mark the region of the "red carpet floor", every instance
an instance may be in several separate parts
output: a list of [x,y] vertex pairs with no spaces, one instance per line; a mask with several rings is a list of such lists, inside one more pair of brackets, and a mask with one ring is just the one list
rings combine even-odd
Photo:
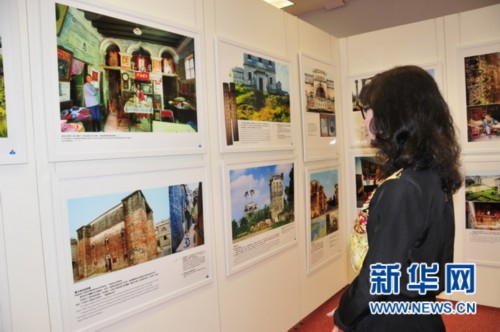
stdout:
[[[482,332],[500,332],[500,308],[477,305],[477,315],[442,315],[447,331],[448,332],[469,332],[473,331]],[[338,305],[339,301],[344,289],[343,289],[336,294],[289,330],[288,332],[330,332],[333,327],[332,319],[325,315]]]

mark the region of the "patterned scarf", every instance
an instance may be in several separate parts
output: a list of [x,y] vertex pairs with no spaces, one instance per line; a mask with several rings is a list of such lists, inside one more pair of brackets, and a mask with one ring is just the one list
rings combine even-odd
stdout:
[[[354,224],[350,237],[350,252],[351,266],[357,275],[361,269],[364,259],[368,250],[368,241],[366,229],[369,213],[369,204],[376,191],[376,189],[371,192],[371,193],[360,209],[356,218]],[[403,170],[402,168],[385,179],[381,180],[378,187],[384,182],[391,179],[396,179],[400,177]]]

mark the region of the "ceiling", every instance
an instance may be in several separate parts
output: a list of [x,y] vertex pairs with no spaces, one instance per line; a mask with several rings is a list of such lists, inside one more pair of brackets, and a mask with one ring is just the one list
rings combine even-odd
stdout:
[[[334,36],[340,38],[382,29],[453,14],[500,3],[500,0],[290,0],[296,4],[282,9],[286,12],[298,17],[302,20],[327,32]],[[334,7],[341,6],[330,10],[324,9],[328,7]]]
[[[166,46],[170,46],[176,49],[182,44],[187,37],[178,34],[131,22],[88,11],[83,11],[84,13],[84,17],[91,22],[92,26],[103,36],[109,38],[115,38],[141,41]],[[138,27],[141,31],[141,35],[135,35],[133,30]]]

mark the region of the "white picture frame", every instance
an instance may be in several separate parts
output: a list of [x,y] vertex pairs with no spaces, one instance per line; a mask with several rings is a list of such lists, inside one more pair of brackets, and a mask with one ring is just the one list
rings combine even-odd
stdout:
[[125,168],[106,172],[95,170],[53,173],[54,219],[53,228],[56,245],[63,325],[65,330],[78,331],[94,331],[126,317],[177,297],[209,284],[214,278],[212,253],[212,222],[206,208],[210,206],[207,171],[202,162],[195,162],[188,165],[173,165],[168,168],[146,167]]
[[[28,39],[22,36],[18,20],[19,18],[18,6],[16,1],[7,0],[0,3],[0,57],[2,57],[3,66],[0,70],[2,74],[2,95],[4,99],[0,105],[0,164],[18,164],[27,162],[26,141],[25,109],[27,101],[25,97],[23,82],[27,68],[25,66],[24,57],[22,52],[27,46],[24,42]],[[5,109],[3,104],[5,101]]]
[[295,162],[294,158],[274,158],[270,160],[261,159],[245,160],[229,160],[224,163],[223,172],[224,198],[224,222],[226,270],[228,276],[241,271],[292,246],[297,243],[297,226],[295,209],[296,201],[293,193],[294,200],[290,200],[290,191],[295,192],[295,177],[294,172]]
[[307,275],[311,274],[327,264],[331,261],[337,259],[341,256],[342,249],[342,235],[345,231],[340,227],[339,182],[339,165],[332,162],[317,162],[306,167],[305,179],[306,181],[306,221]]
[[[53,21],[58,21],[53,7],[68,6],[64,22],[59,26],[48,24],[42,26],[44,39],[43,49],[48,65],[44,70],[47,86],[45,102],[50,161],[62,161],[153,156],[205,153],[206,111],[203,51],[202,41],[199,31],[143,17],[133,17],[126,13],[80,3],[76,6],[71,2],[46,0],[46,4],[42,8],[44,17]],[[89,116],[83,104],[83,97],[72,97],[71,104],[77,104],[68,109],[61,99],[62,84],[68,83],[58,77],[58,57],[54,55],[60,50],[65,51],[81,62],[71,61],[75,65],[71,70],[81,76],[85,71],[80,71],[82,58],[88,57],[88,63],[82,65],[93,78],[93,85],[102,88],[101,111],[105,110],[104,132],[99,132],[88,123]],[[97,13],[101,17],[140,26],[145,30],[154,30],[162,34],[170,34],[179,39],[179,47],[148,43],[146,33],[141,34],[141,41],[125,37],[103,37],[90,23],[90,19],[79,13]],[[166,53],[178,62],[174,65],[183,67],[192,53],[191,69],[175,73],[162,71],[162,62],[158,60]],[[132,67],[134,52],[144,52],[150,64],[144,63],[143,69],[138,65]],[[88,40],[83,38],[76,33],[78,26],[93,31]],[[112,61],[104,57],[114,46],[120,54]],[[134,90],[137,82],[149,89],[140,96]],[[167,96],[166,89],[179,97]],[[194,79],[187,76],[187,71],[194,75]],[[115,77],[115,83],[111,84],[111,77]],[[116,86],[115,91],[110,88]]]
[[317,59],[301,51],[299,55],[300,75],[301,110],[304,162],[323,160],[334,158],[338,158],[338,147],[340,143],[337,128],[340,123],[338,115],[338,106],[336,89],[339,89],[339,85],[336,81],[336,69],[333,65]]
[[[490,42],[464,46],[457,48],[457,69],[458,77],[457,81],[460,111],[459,114],[459,126],[462,130],[461,141],[464,152],[469,154],[492,153],[496,152],[500,139],[500,125],[491,130],[489,136],[483,123],[484,115],[489,114],[500,123],[500,100],[490,100],[491,96],[487,91],[498,89],[493,85],[486,84],[483,78],[489,75],[497,75],[500,68],[500,40]],[[481,63],[489,61],[488,66],[482,65],[484,68],[477,70]],[[474,91],[483,91],[480,93],[474,93]],[[481,90],[476,88],[481,86]]]
[[294,148],[293,129],[294,120],[291,108],[291,82],[292,74],[289,60],[256,49],[222,37],[217,37],[215,41],[217,65],[216,66],[219,131],[220,152],[237,152],[283,150],[289,150]]
[[[471,160],[465,168],[465,184],[463,194],[464,205],[462,211],[465,218],[461,219],[465,224],[459,226],[463,231],[463,255],[465,261],[474,263],[485,266],[500,267],[500,260],[497,253],[500,248],[500,227],[497,226],[500,222],[499,212],[500,208],[500,195],[494,193],[500,186],[499,180],[500,176],[498,169],[498,161],[489,161],[484,158],[479,162]],[[471,197],[477,197],[479,194],[482,198],[478,200]],[[486,191],[494,192],[486,194]]]

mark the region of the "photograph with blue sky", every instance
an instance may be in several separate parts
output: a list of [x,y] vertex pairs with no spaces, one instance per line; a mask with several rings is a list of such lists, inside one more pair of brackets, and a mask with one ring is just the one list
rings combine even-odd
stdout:
[[[87,197],[68,200],[68,216],[70,232],[70,237],[74,238],[78,237],[76,231],[81,227],[88,224],[112,208],[121,203],[122,199],[134,191]],[[169,196],[169,186],[156,188],[146,189],[141,190],[153,212],[154,219],[155,223],[168,219],[170,217]]]
[[[259,209],[270,205],[270,198],[269,179],[271,175],[279,174],[283,174],[284,178],[284,188],[290,184],[290,172],[294,164],[281,164],[233,170],[230,171],[231,208],[231,220],[239,221],[243,216],[245,206],[249,201],[253,201]],[[253,194],[249,193],[253,190]],[[248,195],[244,195],[248,192]]]

